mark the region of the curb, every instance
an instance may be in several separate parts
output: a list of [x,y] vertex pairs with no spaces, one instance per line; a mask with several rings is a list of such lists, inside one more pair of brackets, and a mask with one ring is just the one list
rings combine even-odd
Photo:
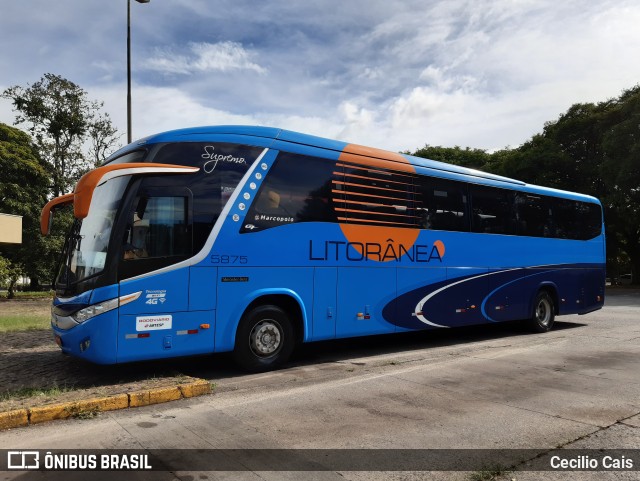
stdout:
[[0,430],[26,426],[59,419],[92,417],[98,413],[103,412],[158,404],[181,399],[201,396],[212,392],[211,382],[201,379],[197,379],[192,382],[175,386],[158,388],[140,391],[135,391],[106,397],[75,401],[30,408],[26,408],[4,412],[0,412]]

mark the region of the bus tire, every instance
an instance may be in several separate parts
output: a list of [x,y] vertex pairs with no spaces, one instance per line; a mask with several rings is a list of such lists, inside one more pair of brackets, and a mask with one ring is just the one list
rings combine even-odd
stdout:
[[288,360],[294,348],[294,332],[286,312],[278,306],[270,305],[263,305],[254,308],[244,314],[238,327],[233,355],[235,362],[244,369],[251,372],[260,372],[272,370],[280,366]]
[[529,328],[534,332],[540,333],[547,332],[552,329],[555,317],[555,310],[554,301],[551,295],[546,290],[540,290],[537,294],[533,307],[533,313],[528,323]]

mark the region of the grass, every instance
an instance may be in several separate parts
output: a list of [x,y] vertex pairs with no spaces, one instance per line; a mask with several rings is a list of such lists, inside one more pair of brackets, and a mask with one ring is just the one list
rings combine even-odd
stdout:
[[70,416],[75,419],[86,420],[94,418],[100,414],[100,410],[98,407],[94,407],[85,409],[80,408],[77,406],[72,406],[66,409]]
[[31,388],[33,387],[19,389],[14,391],[6,391],[0,394],[0,402],[2,402],[17,399],[25,399],[35,397],[47,397],[60,395],[60,394],[76,390],[72,387],[62,386],[56,386],[44,389],[38,388]]
[[[52,299],[53,295],[52,291],[15,291],[15,300],[26,299]],[[5,295],[6,297],[6,292]]]
[[50,318],[37,315],[13,315],[5,316],[0,313],[0,333],[12,332],[14,331],[37,330],[50,329]]
[[[64,409],[68,412],[69,416],[78,419],[90,419],[100,414],[101,410],[97,407],[78,406],[74,403],[85,399],[99,397],[108,397],[128,392],[136,392],[161,387],[170,387],[177,386],[193,379],[189,376],[180,374],[169,378],[165,378],[153,376],[136,380],[104,383],[98,383],[92,386],[74,385],[57,385],[47,388],[30,387],[13,390],[0,391],[0,412],[4,412],[23,408],[45,406],[53,403],[66,402],[72,403]],[[212,392],[216,387],[216,383],[209,382]]]
[[16,299],[8,300],[0,293],[0,326],[0,333],[40,329],[49,329],[50,325],[50,310],[52,294],[48,292],[18,292]]

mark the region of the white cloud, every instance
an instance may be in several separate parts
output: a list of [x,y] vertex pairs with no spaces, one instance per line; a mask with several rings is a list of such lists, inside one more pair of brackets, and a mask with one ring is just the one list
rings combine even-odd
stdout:
[[[634,25],[640,24],[640,6],[627,2],[596,2],[586,5],[570,1],[558,8],[551,2],[497,2],[451,2],[441,10],[432,5],[428,12],[430,16],[424,25],[427,15],[401,15],[390,17],[374,29],[371,40],[386,41],[390,54],[400,60],[387,69],[386,78],[402,77],[402,90],[375,106],[363,100],[350,100],[373,112],[371,118],[350,120],[348,130],[357,140],[393,150],[415,149],[426,143],[437,145],[457,145],[493,149],[519,145],[541,130],[545,122],[554,119],[575,102],[598,102],[620,94],[621,90],[635,85],[640,77],[640,64],[634,60],[636,53],[632,46],[640,41],[640,32]],[[398,64],[419,66],[423,62],[414,78],[397,69]]]
[[[274,4],[244,0],[223,0],[215,10],[204,0],[152,3],[133,12],[133,108],[134,137],[186,126],[229,123],[270,125],[392,150],[412,150],[427,143],[493,149],[525,142],[574,103],[603,101],[640,82],[637,46],[640,42],[640,4],[635,0],[565,0],[408,0],[398,3],[364,0],[336,3],[332,9],[309,3]],[[0,54],[0,85],[32,84],[45,72],[57,73],[79,84],[95,99],[103,100],[115,123],[124,131],[126,120],[124,6],[105,2],[87,8],[62,0],[61,18],[46,15],[46,1],[8,2],[9,13],[0,17],[0,30],[10,32],[13,47]],[[0,102],[0,121],[11,123],[14,117],[7,103]],[[88,20],[100,16],[99,26]]]
[[181,74],[188,75],[198,72],[207,72],[220,71],[225,72],[235,70],[250,70],[259,73],[265,73],[266,69],[251,61],[252,54],[245,49],[239,43],[227,41],[214,44],[203,42],[192,42],[188,44],[190,55],[178,55],[172,49],[160,48],[156,49],[154,56],[142,63],[143,68],[171,74]]
[[[242,124],[249,125],[259,123],[258,119],[252,116],[239,115],[204,106],[181,89],[170,87],[159,87],[132,85],[132,123],[134,140],[153,134],[169,130],[198,126],[226,124]],[[117,126],[126,126],[126,118],[125,101],[126,89],[125,85],[93,90],[97,97],[105,100],[105,107]]]
[[221,70],[219,71],[237,70],[252,70],[259,73],[264,73],[266,70],[255,63],[250,61],[251,54],[239,44],[234,42],[222,42],[217,44],[199,43],[195,43],[191,44],[191,48],[197,56],[197,60],[195,66],[198,70],[202,71]]
[[361,107],[352,102],[346,101],[341,104],[338,109],[339,115],[339,122],[345,124],[338,136],[342,139],[348,139],[351,133],[352,127],[356,128],[355,129],[354,133],[360,130],[373,128],[375,126],[376,118],[374,111]]
[[[15,118],[15,114],[12,110],[12,105],[11,101],[6,99],[0,98],[0,122],[10,125],[14,125],[13,124]],[[3,92],[9,86],[0,86],[0,92]]]

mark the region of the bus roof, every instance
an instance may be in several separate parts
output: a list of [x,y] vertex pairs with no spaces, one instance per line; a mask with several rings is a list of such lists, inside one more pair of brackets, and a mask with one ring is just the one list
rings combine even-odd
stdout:
[[[202,140],[207,135],[224,135],[243,136],[268,139],[321,149],[326,149],[342,153],[347,146],[352,145],[347,142],[330,139],[272,127],[236,125],[194,127],[169,131],[148,136],[124,147],[110,156],[105,163],[128,152],[136,149],[143,145],[159,143]],[[456,165],[406,154],[402,154],[412,165],[426,169],[436,175],[440,174],[445,177],[495,186],[509,187],[535,194],[560,196],[600,204],[597,198],[582,194],[529,184],[518,180]],[[393,152],[375,149],[371,149],[375,156],[393,162],[397,160],[398,154]]]

